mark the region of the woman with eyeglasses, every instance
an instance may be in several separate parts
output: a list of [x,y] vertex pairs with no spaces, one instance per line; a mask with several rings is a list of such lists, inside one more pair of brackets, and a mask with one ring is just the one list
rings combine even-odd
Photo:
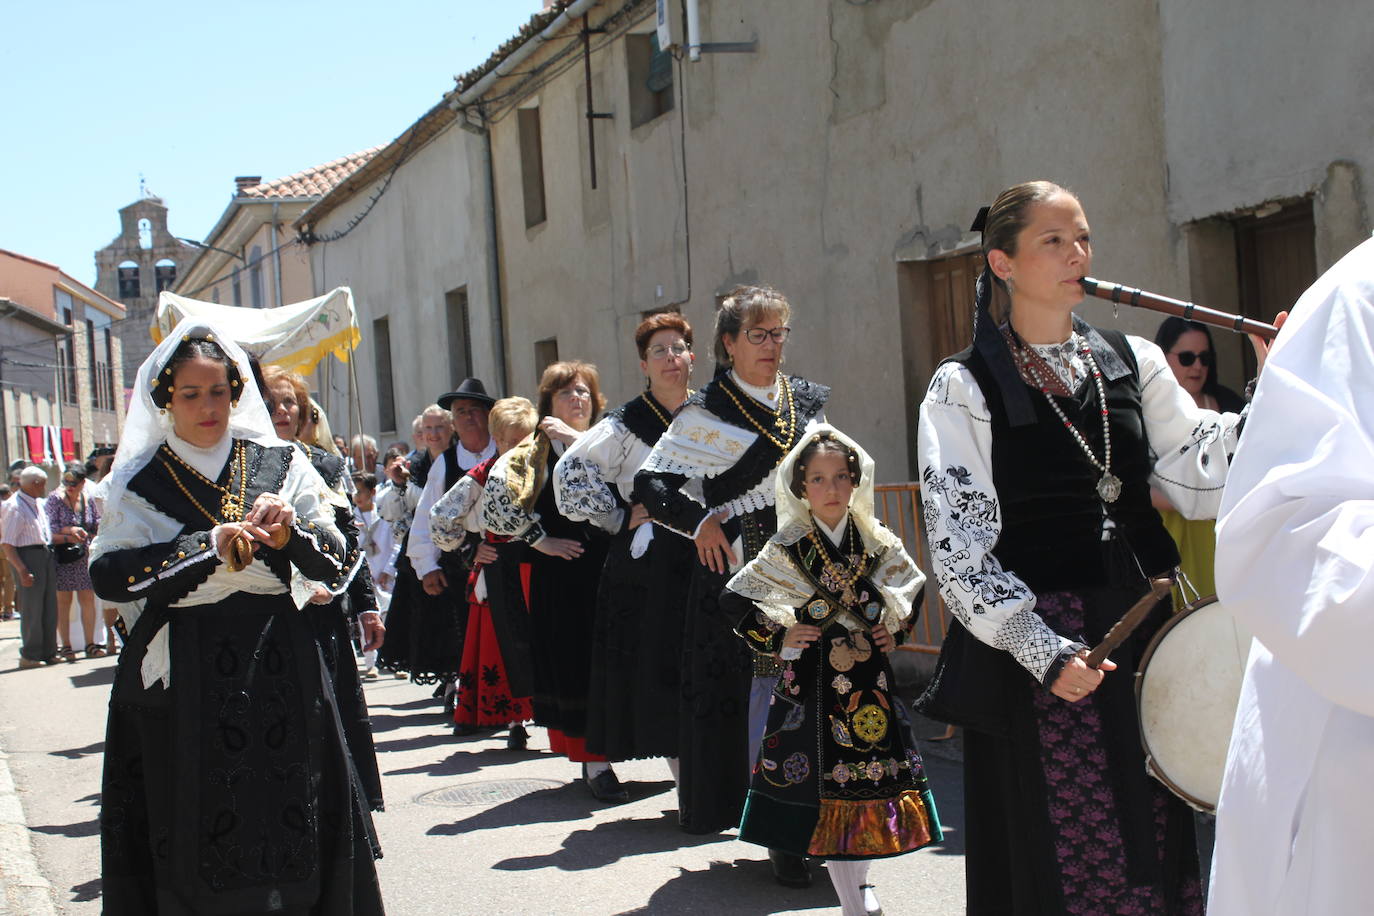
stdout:
[[551,749],[582,765],[582,777],[595,798],[623,802],[623,792],[604,756],[590,752],[586,746],[589,683],[598,580],[605,561],[608,538],[603,530],[587,522],[576,521],[559,512],[553,482],[557,460],[590,428],[604,406],[596,366],[582,361],[560,361],[546,367],[539,385],[537,430],[498,458],[488,474],[482,504],[483,527],[490,533],[522,541],[528,546],[530,659],[533,675],[533,715],[535,724],[548,729]]
[[[1244,406],[1244,398],[1218,381],[1215,349],[1211,333],[1206,325],[1171,315],[1162,321],[1155,335],[1155,342],[1164,353],[1168,364],[1180,386],[1191,396],[1200,409],[1225,412],[1240,412]],[[1198,594],[1205,596],[1215,594],[1215,521],[1211,519],[1189,519],[1179,512],[1162,489],[1151,486],[1151,501],[1160,514],[1180,553],[1180,568]],[[1186,603],[1189,596],[1178,594],[1178,604]]]
[[[718,602],[730,571],[751,560],[777,529],[774,482],[778,465],[809,427],[820,419],[830,388],[781,372],[791,310],[784,295],[772,287],[740,286],[728,293],[716,314],[714,355],[724,369],[685,403],[636,476],[634,496],[654,523],[693,541],[697,557],[687,590],[680,720],[679,822],[690,833],[713,833],[738,825],[772,690],[781,669],[776,659],[759,655],[756,662],[734,633],[735,617]],[[811,880],[804,858],[770,849],[776,878],[786,886],[807,886]]]
[[[679,672],[686,587],[694,552],[691,542],[670,533],[656,534],[643,506],[633,501],[634,476],[687,398],[694,360],[692,328],[678,312],[652,314],[635,329],[634,338],[646,384],[644,392],[609,413],[566,451],[553,472],[558,509],[567,519],[592,523],[612,536],[600,580],[593,633],[587,736],[588,750],[614,760],[665,757],[677,775]],[[616,797],[623,798],[623,788],[608,786]]]

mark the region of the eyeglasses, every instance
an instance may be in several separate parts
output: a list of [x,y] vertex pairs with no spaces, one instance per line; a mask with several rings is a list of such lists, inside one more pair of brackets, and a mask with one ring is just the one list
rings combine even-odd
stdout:
[[647,353],[648,359],[657,361],[669,358],[679,358],[690,352],[690,346],[684,342],[680,342],[670,345],[656,345],[648,348]]
[[783,326],[771,329],[755,327],[747,329],[744,333],[747,340],[752,344],[759,345],[763,344],[766,338],[770,337],[776,342],[780,344],[786,341],[790,333],[790,327]]
[[582,386],[563,388],[556,393],[556,397],[564,399],[571,399],[573,398],[586,399],[591,399],[591,390]]
[[1191,367],[1195,361],[1200,361],[1202,366],[1211,368],[1214,358],[1213,352],[1209,350],[1195,353],[1191,351],[1179,351],[1173,354],[1182,367]]

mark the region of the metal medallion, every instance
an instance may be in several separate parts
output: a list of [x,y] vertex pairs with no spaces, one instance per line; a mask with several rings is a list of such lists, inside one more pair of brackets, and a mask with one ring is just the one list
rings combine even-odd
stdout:
[[1121,480],[1109,472],[1105,472],[1099,481],[1096,488],[1099,495],[1104,503],[1113,503],[1120,497],[1122,486]]

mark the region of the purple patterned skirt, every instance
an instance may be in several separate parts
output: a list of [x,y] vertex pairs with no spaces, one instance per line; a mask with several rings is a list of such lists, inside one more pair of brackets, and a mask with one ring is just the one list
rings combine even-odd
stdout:
[[[1145,773],[1131,684],[1136,657],[1151,634],[1145,631],[1112,656],[1119,666],[1095,693],[1075,704],[1061,699],[1021,675],[1013,681],[1011,701],[1019,717],[1014,735],[997,737],[968,732],[966,745],[969,914],[1120,916],[1202,916],[1203,904],[1189,809]],[[1093,614],[1092,599],[1073,591],[1038,594],[1037,610],[1057,633],[1093,639],[1103,622],[1092,618],[1114,619],[1117,611]]]

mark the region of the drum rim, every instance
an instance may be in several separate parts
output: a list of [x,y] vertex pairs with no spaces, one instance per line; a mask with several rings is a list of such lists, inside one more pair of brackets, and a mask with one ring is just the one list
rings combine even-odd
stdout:
[[1152,637],[1138,663],[1134,675],[1134,692],[1136,701],[1137,727],[1142,748],[1144,752],[1149,772],[1176,796],[1195,809],[1208,814],[1216,814],[1215,805],[1197,797],[1182,788],[1162,771],[1144,730],[1143,689],[1143,678],[1158,647],[1167,636],[1182,620],[1203,608],[1219,602],[1219,597],[1215,594],[1200,597],[1172,614]]

